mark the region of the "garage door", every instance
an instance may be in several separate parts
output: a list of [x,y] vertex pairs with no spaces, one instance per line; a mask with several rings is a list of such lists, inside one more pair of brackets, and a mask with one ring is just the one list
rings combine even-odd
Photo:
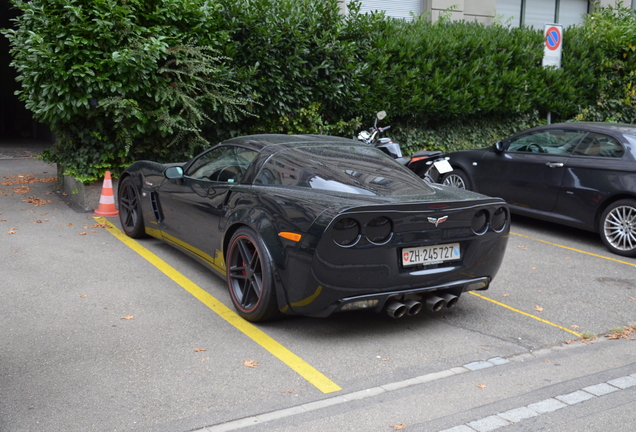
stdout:
[[385,11],[387,16],[398,18],[404,18],[410,21],[411,17],[410,12],[412,12],[418,16],[422,13],[422,0],[402,0],[398,1],[378,0],[361,0],[361,12],[381,11]]

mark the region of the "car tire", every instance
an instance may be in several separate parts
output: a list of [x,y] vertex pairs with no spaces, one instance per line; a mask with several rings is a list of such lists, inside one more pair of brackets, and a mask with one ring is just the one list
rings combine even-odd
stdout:
[[132,238],[141,238],[146,237],[145,229],[142,212],[140,199],[137,187],[131,177],[126,177],[120,182],[118,190],[119,213],[121,225],[125,234]]
[[226,260],[227,282],[232,301],[238,314],[245,319],[252,322],[257,322],[270,320],[280,317],[281,313],[278,309],[274,284],[274,277],[272,260],[265,244],[259,235],[249,227],[242,227],[235,232],[230,241]]
[[608,206],[602,214],[599,223],[599,231],[603,242],[608,249],[612,252],[619,255],[629,257],[636,257],[636,200],[630,199],[624,199],[615,202]]
[[444,185],[451,186],[461,189],[472,190],[472,185],[470,180],[468,176],[465,172],[460,169],[455,169],[450,172],[443,175],[441,183]]

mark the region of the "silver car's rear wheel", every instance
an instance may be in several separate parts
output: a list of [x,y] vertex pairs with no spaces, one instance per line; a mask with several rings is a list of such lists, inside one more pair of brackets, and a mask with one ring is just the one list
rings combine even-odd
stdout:
[[632,257],[636,256],[636,200],[627,199],[618,201],[610,205],[603,213],[600,222],[600,229],[601,237],[605,245],[614,253],[624,256]]

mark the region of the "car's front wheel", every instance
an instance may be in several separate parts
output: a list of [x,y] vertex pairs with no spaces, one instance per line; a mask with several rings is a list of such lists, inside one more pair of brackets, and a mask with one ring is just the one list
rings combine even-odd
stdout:
[[630,199],[624,199],[611,204],[603,213],[600,220],[599,230],[603,242],[609,250],[616,254],[629,257],[636,257],[636,200]]
[[141,238],[146,236],[139,194],[134,182],[131,177],[126,177],[119,183],[118,196],[120,221],[124,232],[129,236],[133,238]]
[[457,169],[445,174],[442,178],[441,184],[454,187],[461,189],[471,190],[472,188],[470,180],[466,173],[459,169]]
[[273,266],[269,253],[261,237],[253,229],[246,227],[242,227],[232,236],[226,257],[227,281],[232,301],[239,315],[245,319],[253,322],[271,320],[281,315],[277,305],[274,283]]

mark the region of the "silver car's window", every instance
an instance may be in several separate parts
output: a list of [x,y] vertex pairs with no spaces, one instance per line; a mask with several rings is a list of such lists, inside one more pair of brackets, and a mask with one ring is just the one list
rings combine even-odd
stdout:
[[206,180],[219,182],[234,183],[239,182],[250,164],[258,153],[252,150],[240,147],[232,146],[222,146],[211,150],[203,154],[190,165],[186,171],[185,176],[200,180]]
[[526,134],[511,141],[508,146],[507,150],[511,152],[536,153],[541,153],[559,155],[570,155],[585,136],[586,132],[575,130],[552,129]]
[[621,143],[612,137],[606,135],[595,133],[589,133],[583,141],[579,145],[573,154],[575,156],[609,157],[610,158],[620,158],[624,155],[625,150]]

